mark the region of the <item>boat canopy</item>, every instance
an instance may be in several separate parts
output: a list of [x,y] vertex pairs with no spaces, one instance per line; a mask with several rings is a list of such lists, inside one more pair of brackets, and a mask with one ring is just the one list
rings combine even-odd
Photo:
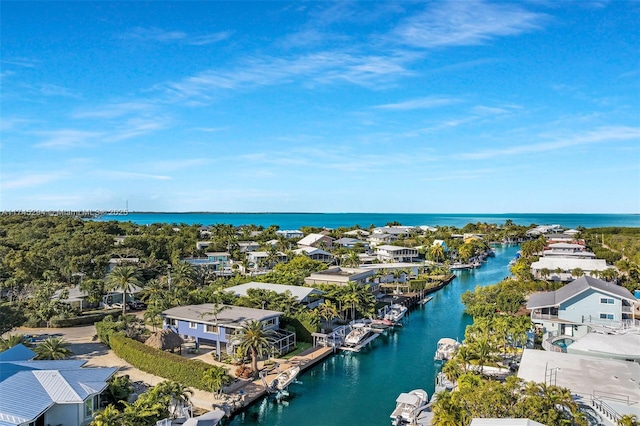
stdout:
[[417,395],[406,393],[401,393],[396,400],[397,403],[408,404],[415,405],[419,403],[419,399]]

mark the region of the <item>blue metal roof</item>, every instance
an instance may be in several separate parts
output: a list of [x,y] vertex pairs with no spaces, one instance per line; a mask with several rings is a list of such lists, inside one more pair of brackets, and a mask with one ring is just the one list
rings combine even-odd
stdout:
[[24,361],[29,360],[35,357],[36,353],[22,344],[19,344],[0,353],[0,362],[13,361]]

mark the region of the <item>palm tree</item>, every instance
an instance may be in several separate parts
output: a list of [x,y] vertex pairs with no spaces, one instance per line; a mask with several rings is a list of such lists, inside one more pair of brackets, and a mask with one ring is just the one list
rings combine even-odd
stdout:
[[634,415],[627,414],[623,416],[618,420],[618,425],[621,426],[636,426],[640,425],[640,422],[637,415],[633,414]]
[[252,368],[254,375],[258,370],[257,364],[258,358],[270,353],[274,345],[274,330],[265,330],[261,322],[257,320],[253,320],[246,323],[239,329],[234,332],[234,336],[237,341],[240,350],[243,355],[249,354],[251,356]]
[[549,275],[551,274],[551,270],[547,268],[542,268],[540,271],[540,278],[547,280]]
[[192,289],[194,285],[197,281],[197,275],[194,268],[188,263],[184,262],[179,262],[176,266],[172,268],[172,283],[174,283],[178,286],[184,287],[188,289]]
[[119,426],[123,424],[122,419],[122,414],[115,406],[110,404],[104,409],[96,413],[92,421],[88,426]]
[[36,359],[43,360],[61,360],[67,358],[74,353],[68,348],[69,344],[59,337],[50,337],[43,342],[37,345],[35,349],[36,355],[37,353]]
[[11,335],[11,334],[4,338],[0,338],[0,352],[11,348],[19,344],[22,344],[26,346],[30,346],[28,339],[25,335],[21,334],[17,334]]
[[325,300],[317,309],[318,316],[324,320],[325,320],[325,324],[329,329],[329,323],[334,317],[338,315],[338,311],[335,305],[329,300]]
[[221,394],[223,386],[224,386],[228,379],[228,376],[225,369],[221,367],[214,367],[207,370],[203,373],[203,380],[210,388],[212,393]]
[[435,262],[440,262],[444,260],[445,256],[445,251],[443,246],[439,244],[435,244],[431,246],[430,246],[428,250],[429,255],[431,259]]
[[122,315],[126,315],[126,297],[127,291],[131,292],[135,286],[140,286],[141,282],[140,271],[135,266],[129,265],[117,266],[107,277],[107,285],[110,290],[122,290]]
[[346,254],[344,259],[343,264],[346,267],[358,267],[360,263],[360,259],[359,255],[356,251],[352,250]]
[[160,400],[166,398],[169,403],[170,413],[174,417],[177,413],[178,407],[182,407],[187,406],[193,393],[190,389],[179,383],[174,381],[164,381],[153,387],[153,392],[158,396]]
[[573,276],[579,278],[585,275],[585,271],[578,267],[577,267],[571,270],[572,277]]

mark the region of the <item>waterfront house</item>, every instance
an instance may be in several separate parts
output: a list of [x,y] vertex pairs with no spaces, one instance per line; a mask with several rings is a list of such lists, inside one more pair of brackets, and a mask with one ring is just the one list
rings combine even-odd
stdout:
[[326,235],[320,234],[311,233],[300,240],[297,243],[299,247],[309,247],[318,248],[331,249],[333,244],[334,239]]
[[197,241],[196,244],[196,248],[198,251],[203,250],[210,246],[211,245],[211,241]]
[[275,347],[279,354],[284,354],[295,348],[296,342],[295,333],[280,329],[280,317],[284,314],[281,312],[268,310],[226,305],[208,304],[179,306],[169,309],[161,313],[163,320],[163,328],[170,328],[187,341],[193,341],[198,348],[201,343],[209,344],[215,346],[217,355],[225,352],[230,355],[234,354],[238,343],[233,336],[234,332],[239,329],[246,323],[253,320],[261,321],[264,329],[274,330],[275,335]]
[[95,412],[101,408],[101,394],[108,386],[108,381],[117,371],[116,367],[96,368],[82,368],[88,360],[33,360],[36,353],[20,344],[0,353],[0,425],[42,426],[47,425],[86,426],[91,422]]
[[301,231],[297,230],[278,230],[277,232],[276,230],[276,235],[280,236],[287,239],[294,239],[303,238],[305,234]]
[[531,294],[527,303],[527,309],[531,310],[532,323],[541,325],[545,333],[545,339],[543,346],[551,344],[557,337],[564,336],[578,338],[585,335],[591,329],[606,329],[611,331],[637,325],[633,318],[633,308],[638,300],[625,288],[613,283],[607,282],[588,276],[584,276],[554,291]]
[[323,301],[322,297],[323,293],[322,291],[311,287],[301,286],[297,286],[259,282],[251,282],[230,287],[224,289],[225,292],[231,292],[237,296],[246,296],[249,289],[257,289],[277,292],[278,293],[284,293],[289,292],[296,300],[300,304],[310,309],[314,309]]
[[362,285],[366,284],[371,282],[375,272],[371,270],[359,268],[349,268],[336,266],[325,270],[316,272],[305,278],[305,285],[326,284],[332,284],[342,286],[346,285],[351,282],[355,282]]
[[[581,258],[550,256],[543,256],[538,261],[531,263],[531,273],[537,279],[549,279],[557,281],[570,281],[576,278],[572,275],[572,271],[578,268],[583,271],[585,276],[592,276],[598,273],[606,270],[610,268],[604,259]],[[545,269],[551,273],[547,276],[543,276],[542,272]]]
[[587,251],[585,246],[580,244],[568,243],[554,243],[548,245],[547,249],[543,251],[543,257],[559,257],[574,258],[593,259],[597,257],[594,253]]
[[407,262],[411,263],[414,259],[418,257],[418,250],[414,248],[410,248],[398,246],[386,245],[376,246],[376,255],[381,262],[392,263],[398,263]]
[[316,260],[324,262],[329,263],[333,261],[333,255],[328,252],[318,248],[308,247],[303,247],[292,251],[296,254],[300,255],[304,255],[308,257],[313,260]]

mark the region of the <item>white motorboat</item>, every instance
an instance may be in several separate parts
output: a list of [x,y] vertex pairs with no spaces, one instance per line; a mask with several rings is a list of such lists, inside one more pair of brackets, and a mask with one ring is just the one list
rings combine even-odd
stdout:
[[384,319],[388,320],[395,324],[401,321],[409,308],[399,304],[392,304],[389,308],[384,317]]
[[273,380],[269,382],[268,387],[272,392],[285,390],[288,385],[295,380],[300,371],[300,366],[293,366],[279,373]]
[[345,345],[350,346],[356,346],[363,342],[366,338],[370,335],[371,331],[370,327],[369,327],[363,323],[356,323],[352,325],[352,329],[346,337],[344,341]]
[[392,425],[396,426],[407,425],[416,425],[420,414],[426,407],[428,403],[428,397],[427,392],[421,389],[411,390],[409,393],[401,393],[396,400],[396,406],[390,416],[392,420]]
[[435,361],[447,361],[451,359],[455,354],[455,353],[460,346],[460,344],[458,341],[451,338],[442,338],[437,342],[437,347],[434,358]]

